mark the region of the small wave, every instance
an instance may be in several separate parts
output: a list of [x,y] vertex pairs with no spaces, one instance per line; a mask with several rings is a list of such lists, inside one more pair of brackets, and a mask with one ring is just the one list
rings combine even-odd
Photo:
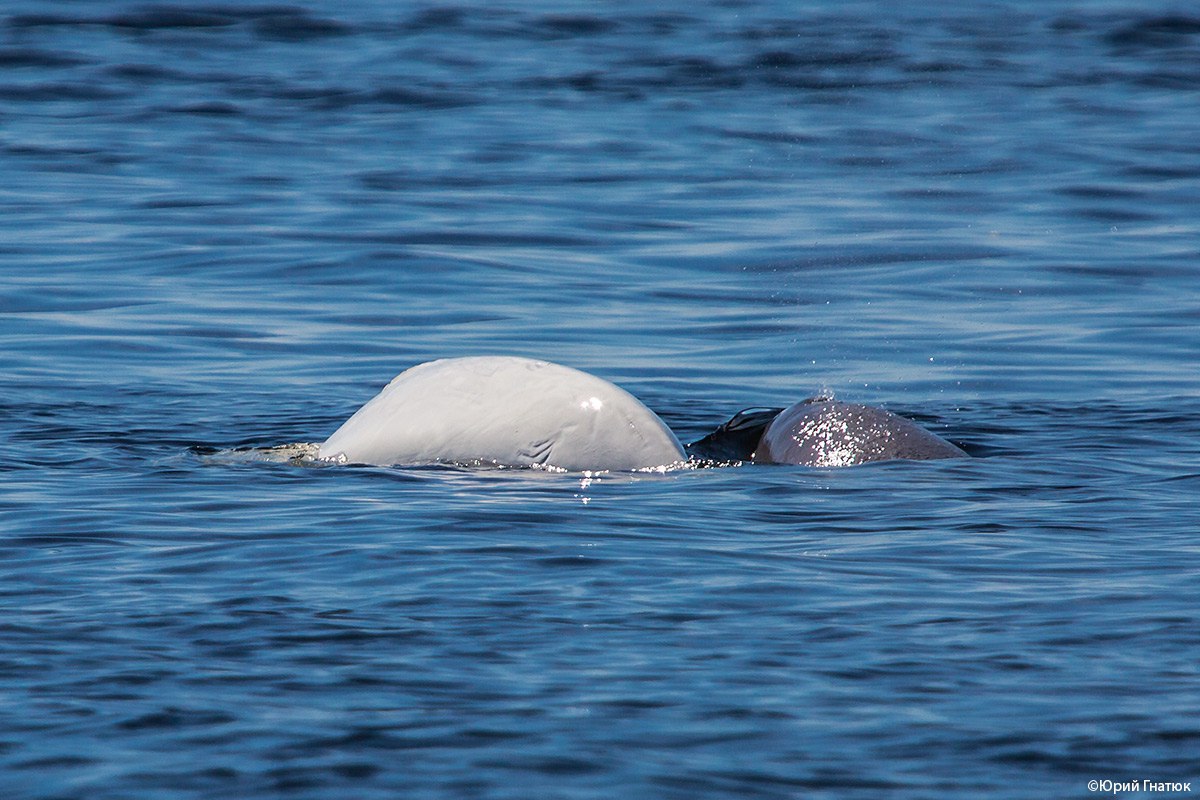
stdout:
[[66,53],[30,48],[0,48],[0,67],[16,68],[20,67],[35,68],[49,68],[70,67],[89,63],[88,59]]
[[265,462],[308,466],[322,463],[319,458],[319,443],[292,443],[276,446],[221,449],[210,450],[197,448],[195,451],[205,463],[223,465]]

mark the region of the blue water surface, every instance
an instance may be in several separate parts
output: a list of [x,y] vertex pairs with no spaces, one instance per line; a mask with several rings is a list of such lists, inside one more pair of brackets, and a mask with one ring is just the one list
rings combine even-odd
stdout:
[[[287,5],[7,0],[0,11],[0,793],[7,798],[1010,798],[1091,796],[1087,781],[1190,781],[1200,790],[1200,46],[1200,17],[1192,4],[1165,2],[894,4],[886,2],[543,2],[447,5],[315,0]],[[822,391],[908,415],[977,456],[966,461],[886,463],[839,470],[752,466],[635,475],[309,466],[221,456],[234,450],[322,440],[399,371],[432,358],[507,353],[544,358],[593,372],[630,390],[691,441],[746,406],[784,405]]]

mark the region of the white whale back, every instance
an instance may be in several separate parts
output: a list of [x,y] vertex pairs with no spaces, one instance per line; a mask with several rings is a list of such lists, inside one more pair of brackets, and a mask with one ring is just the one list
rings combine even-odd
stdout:
[[376,465],[413,465],[444,464],[553,467],[573,471],[629,470],[669,465],[687,459],[679,442],[662,420],[628,392],[601,378],[554,363],[518,357],[467,357],[426,362],[401,373],[320,445],[320,458]]

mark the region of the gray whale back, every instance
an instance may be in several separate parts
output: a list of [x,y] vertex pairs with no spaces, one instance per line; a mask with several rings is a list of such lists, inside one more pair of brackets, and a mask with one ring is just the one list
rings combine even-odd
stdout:
[[751,457],[755,463],[787,464],[820,467],[848,466],[871,462],[893,460],[924,460],[969,457],[965,451],[907,419],[880,408],[825,399],[815,399],[798,403],[785,409],[773,419],[763,432]]

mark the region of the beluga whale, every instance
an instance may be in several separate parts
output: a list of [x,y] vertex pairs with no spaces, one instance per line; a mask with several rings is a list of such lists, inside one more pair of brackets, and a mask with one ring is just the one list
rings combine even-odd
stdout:
[[741,464],[779,464],[812,467],[842,467],[889,460],[928,460],[969,457],[968,453],[911,420],[878,407],[814,397],[785,408],[751,408],[741,412],[686,448],[655,413],[628,392],[602,378],[552,362],[512,356],[480,356],[429,361],[404,371],[349,418],[324,443],[268,449],[266,455],[311,458],[321,462],[397,466],[519,467],[591,472],[676,469]]
[[386,466],[450,465],[496,467],[529,467],[568,471],[624,471],[673,467],[688,459],[678,439],[658,416],[627,391],[597,376],[547,361],[511,356],[479,356],[437,360],[420,364],[401,373],[319,445],[318,460]]
[[739,413],[705,437],[686,446],[691,458],[712,463],[747,461],[759,464],[783,464],[816,467],[839,467],[894,460],[927,460],[970,457],[965,451],[908,419],[878,407],[837,401],[829,397],[814,397],[785,408],[748,409]]

